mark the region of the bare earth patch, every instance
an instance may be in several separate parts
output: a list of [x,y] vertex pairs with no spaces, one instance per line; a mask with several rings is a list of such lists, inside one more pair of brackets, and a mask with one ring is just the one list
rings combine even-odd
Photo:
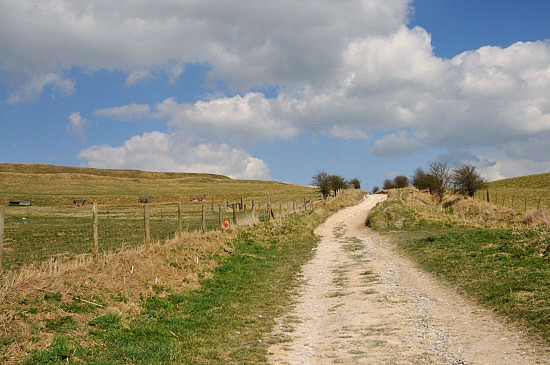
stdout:
[[287,315],[280,318],[272,336],[275,343],[269,348],[269,361],[276,364],[319,364],[334,363],[359,364],[550,364],[550,349],[529,339],[519,330],[497,318],[488,310],[476,305],[430,275],[421,271],[408,259],[399,254],[392,243],[365,227],[364,223],[369,210],[383,199],[385,195],[370,195],[358,205],[338,212],[317,228],[316,232],[321,238],[315,257],[302,269],[303,283],[296,296],[294,305]]

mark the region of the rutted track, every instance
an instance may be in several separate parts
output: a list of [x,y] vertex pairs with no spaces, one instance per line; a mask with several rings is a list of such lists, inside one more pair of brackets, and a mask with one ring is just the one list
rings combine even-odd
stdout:
[[373,364],[550,364],[550,350],[529,342],[520,331],[511,328],[484,309],[461,297],[456,291],[416,268],[411,261],[397,253],[391,243],[363,226],[370,209],[384,198],[383,194],[366,197],[360,204],[336,213],[315,230],[321,238],[315,257],[303,268],[303,284],[296,294],[295,304],[286,316],[280,318],[273,336],[276,342],[269,350],[270,362],[278,364],[324,364],[328,363]]

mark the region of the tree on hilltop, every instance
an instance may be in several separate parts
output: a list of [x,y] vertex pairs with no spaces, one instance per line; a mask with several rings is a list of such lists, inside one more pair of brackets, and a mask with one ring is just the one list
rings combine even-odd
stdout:
[[473,165],[463,164],[462,166],[453,170],[451,176],[451,182],[455,191],[460,194],[465,195],[472,197],[476,191],[485,188],[486,184],[485,180],[478,173]]

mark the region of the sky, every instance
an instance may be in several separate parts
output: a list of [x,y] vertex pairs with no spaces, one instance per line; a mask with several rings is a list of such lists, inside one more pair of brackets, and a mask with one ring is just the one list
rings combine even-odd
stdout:
[[37,163],[102,168],[217,173],[235,178],[273,180],[307,185],[318,170],[360,180],[364,189],[382,185],[384,179],[400,175],[410,176],[417,167],[426,167],[428,161],[447,161],[451,167],[471,163],[488,181],[550,171],[550,2],[546,0],[327,0],[281,1],[108,0],[86,1],[62,0],[0,0],[0,121],[4,135],[0,144],[0,162]]

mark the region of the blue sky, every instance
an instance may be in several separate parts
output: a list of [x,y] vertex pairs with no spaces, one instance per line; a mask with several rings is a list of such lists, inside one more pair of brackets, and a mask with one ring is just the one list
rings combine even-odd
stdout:
[[238,0],[222,5],[215,1],[97,1],[93,2],[0,0],[0,121],[5,135],[0,145],[0,162],[42,163],[103,168],[129,168],[156,171],[209,172],[240,178],[265,179],[307,184],[317,170],[360,179],[364,188],[368,189],[397,174],[409,175],[428,161],[445,160],[451,164],[472,163],[488,180],[550,171],[550,2],[542,0],[500,1],[403,0],[291,1],[267,2]]

